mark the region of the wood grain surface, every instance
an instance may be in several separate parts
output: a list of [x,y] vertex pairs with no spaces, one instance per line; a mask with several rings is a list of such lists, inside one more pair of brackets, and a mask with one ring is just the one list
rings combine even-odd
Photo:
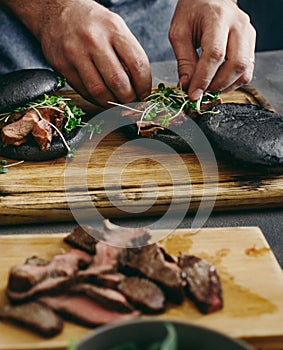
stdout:
[[[178,157],[172,153],[161,153],[129,143],[121,131],[117,130],[106,136],[98,145],[89,159],[85,159],[85,152],[93,147],[93,141],[88,141],[77,151],[71,175],[66,175],[66,162],[65,158],[44,162],[28,162],[9,168],[9,173],[0,175],[0,225],[10,225],[15,224],[70,221],[74,219],[70,207],[80,214],[91,215],[94,206],[105,217],[133,216],[165,213],[173,199],[175,208],[195,212],[201,203],[217,210],[231,210],[238,209],[280,207],[283,202],[283,175],[264,174],[252,169],[247,170],[227,159],[217,158],[218,172],[217,176],[211,175],[208,181],[204,181],[202,169],[197,157],[192,153],[183,154]],[[254,103],[272,109],[268,102],[252,87],[248,86],[242,89],[222,95],[224,102]],[[63,95],[71,97],[74,102],[86,110],[89,116],[98,112],[94,107],[72,91],[62,91]],[[86,187],[81,185],[81,168],[86,168]],[[183,161],[186,172],[181,171],[178,159]],[[108,181],[105,175],[105,168],[112,177]],[[72,192],[71,196],[66,197],[66,179],[68,193]],[[124,150],[116,156],[115,152],[120,149]],[[114,164],[108,161],[112,158],[116,160]],[[171,171],[176,175],[173,182]],[[208,159],[206,166],[209,168],[210,164]],[[158,162],[154,157],[158,156]]]
[[[158,317],[169,319],[180,319],[197,324],[209,327],[234,337],[243,339],[258,349],[265,350],[283,350],[283,279],[282,272],[260,229],[255,227],[239,227],[237,228],[206,228],[194,233],[188,229],[177,229],[169,235],[170,231],[151,231],[154,236],[163,238],[162,244],[169,253],[176,256],[180,252],[194,254],[206,259],[216,266],[222,281],[224,300],[224,309],[208,315],[202,315],[189,300],[179,306],[169,305],[166,312]],[[0,306],[8,302],[4,292],[9,271],[12,266],[23,263],[28,256],[36,255],[46,258],[50,258],[54,255],[70,249],[63,241],[64,234],[0,236],[1,251],[0,262]],[[91,330],[66,321],[63,332],[54,338],[46,340],[26,330],[2,321],[0,325],[0,350],[7,350],[60,350],[65,349],[71,338],[78,341]]]

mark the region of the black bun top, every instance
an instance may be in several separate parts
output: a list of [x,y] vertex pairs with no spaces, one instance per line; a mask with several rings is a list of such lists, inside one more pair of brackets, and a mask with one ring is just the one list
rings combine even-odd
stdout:
[[27,103],[32,101],[45,94],[49,94],[59,89],[64,86],[64,81],[58,74],[51,70],[45,69],[23,69],[6,74],[0,77],[0,113],[10,112],[11,111],[18,107],[23,106]]

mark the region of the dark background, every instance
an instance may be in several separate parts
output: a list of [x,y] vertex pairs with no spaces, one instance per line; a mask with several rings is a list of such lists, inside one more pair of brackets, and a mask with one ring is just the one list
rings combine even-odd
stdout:
[[238,0],[239,7],[249,15],[251,19],[251,22],[257,31],[257,36],[256,51],[260,51],[273,50],[283,49],[283,0]]

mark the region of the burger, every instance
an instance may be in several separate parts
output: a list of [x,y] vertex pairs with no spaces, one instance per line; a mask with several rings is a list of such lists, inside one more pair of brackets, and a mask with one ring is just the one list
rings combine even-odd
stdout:
[[65,86],[65,79],[52,70],[44,69],[23,69],[3,75],[0,79],[0,156],[11,159],[34,161],[41,161],[54,159],[67,155],[71,158],[74,149],[84,140],[85,131],[83,127],[82,116],[85,114],[82,109],[72,104],[70,100],[54,93]]
[[[121,117],[128,118],[133,122],[123,128],[125,134],[132,139],[143,137],[162,141],[179,153],[191,152],[190,141],[197,137],[194,133],[194,124],[204,133],[219,158],[234,164],[260,170],[279,173],[283,173],[283,117],[272,110],[268,104],[259,100],[257,105],[249,103],[222,103],[220,92],[214,93],[206,92],[196,101],[191,100],[185,91],[178,87],[166,86],[161,82],[145,100],[138,103],[132,108],[128,106],[121,111]],[[193,122],[187,123],[190,118]]]

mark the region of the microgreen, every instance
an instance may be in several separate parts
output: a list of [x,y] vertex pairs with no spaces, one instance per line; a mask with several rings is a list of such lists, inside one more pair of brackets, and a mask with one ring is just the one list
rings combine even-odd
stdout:
[[18,165],[24,162],[25,161],[21,161],[13,163],[8,164],[7,161],[8,160],[3,159],[1,160],[0,161],[0,174],[4,174],[8,172],[8,168],[14,166]]
[[198,100],[191,100],[186,92],[179,86],[173,87],[167,86],[163,83],[160,83],[156,89],[152,91],[152,93],[144,99],[145,104],[145,108],[141,110],[110,101],[108,103],[115,105],[140,113],[140,118],[138,132],[139,133],[143,121],[157,121],[161,127],[168,127],[175,119],[179,117],[181,113],[190,114],[194,112],[198,114],[211,113],[215,114],[219,112],[215,111],[210,111],[202,110],[201,106],[212,102],[218,99],[221,91],[214,93],[208,92],[204,92]]
[[[16,108],[13,112],[1,114],[0,117],[0,121],[4,120],[5,123],[8,122],[9,117],[14,113],[27,111],[29,109],[33,109],[38,115],[41,119],[45,119],[44,118],[41,113],[41,109],[46,108],[52,109],[64,115],[64,122],[63,131],[69,133],[78,127],[87,127],[87,129],[90,134],[90,140],[94,133],[101,134],[101,128],[102,122],[96,125],[93,125],[82,121],[82,117],[86,113],[79,107],[74,105],[70,102],[70,98],[66,98],[61,96],[44,94],[43,96],[32,102],[27,103],[25,106]],[[53,128],[54,128],[64,144],[68,152],[67,156],[70,160],[74,158],[75,149],[71,149],[68,144],[62,132],[51,122],[46,119],[44,120]],[[59,83],[64,85],[64,82],[59,80],[58,84]]]

